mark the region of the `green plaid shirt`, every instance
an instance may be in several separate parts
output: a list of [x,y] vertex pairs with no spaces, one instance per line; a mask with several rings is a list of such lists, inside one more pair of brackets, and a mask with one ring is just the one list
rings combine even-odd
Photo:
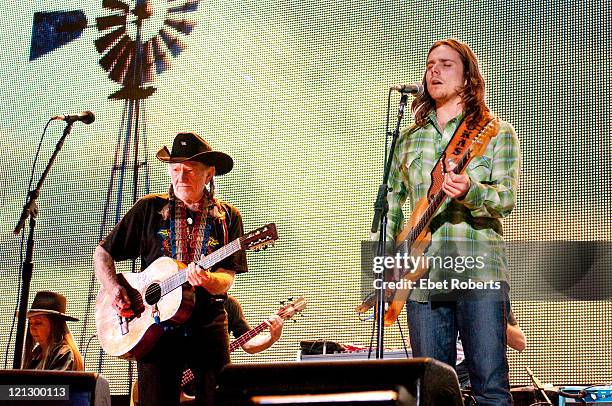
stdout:
[[[464,256],[481,256],[483,266],[466,269],[462,267],[450,269],[435,260],[430,267],[429,280],[440,281],[451,278],[470,279],[478,281],[504,281],[509,283],[509,275],[503,242],[501,218],[507,216],[514,207],[520,167],[520,153],[518,139],[512,126],[502,121],[498,134],[491,139],[484,154],[473,158],[466,171],[471,181],[470,189],[462,201],[447,198],[435,214],[429,227],[432,232],[432,243],[425,255],[440,258]],[[404,224],[403,204],[409,199],[411,207],[415,207],[416,202],[426,196],[431,183],[431,171],[462,120],[463,114],[450,120],[443,129],[437,124],[436,114],[434,110],[429,114],[427,124],[423,127],[413,126],[402,131],[395,150],[388,184],[391,190],[388,196],[389,209],[387,233],[387,241],[394,241]],[[434,290],[414,289],[411,294],[411,299],[423,302],[428,300]]]

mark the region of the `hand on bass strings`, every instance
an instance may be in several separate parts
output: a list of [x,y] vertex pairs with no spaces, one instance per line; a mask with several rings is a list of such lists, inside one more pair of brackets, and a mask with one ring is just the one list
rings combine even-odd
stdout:
[[455,174],[453,171],[455,164],[449,162],[449,170],[445,173],[443,182],[442,186],[442,190],[450,197],[456,199],[460,199],[464,197],[467,193],[471,185],[471,180],[467,174]]

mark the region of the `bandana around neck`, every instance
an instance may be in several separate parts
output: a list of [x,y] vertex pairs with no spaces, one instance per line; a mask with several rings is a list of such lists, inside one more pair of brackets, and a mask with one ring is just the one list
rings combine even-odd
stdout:
[[[195,260],[199,260],[203,251],[205,252],[212,226],[207,220],[209,210],[214,204],[206,193],[198,203],[189,210],[183,201],[175,197],[171,186],[169,193],[170,225],[170,235],[171,241],[172,257],[184,263],[189,263]],[[192,215],[187,215],[188,209]]]

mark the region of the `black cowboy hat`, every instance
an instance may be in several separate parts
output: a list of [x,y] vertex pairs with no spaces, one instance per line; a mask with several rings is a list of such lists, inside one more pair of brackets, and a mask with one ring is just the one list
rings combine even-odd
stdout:
[[38,315],[53,315],[64,319],[68,321],[78,321],[78,319],[74,317],[66,315],[66,297],[58,293],[47,291],[38,291],[36,294],[31,307],[26,316],[27,318]]
[[171,153],[165,145],[157,152],[156,156],[160,161],[168,163],[178,163],[188,161],[198,161],[210,166],[215,166],[215,175],[222,175],[230,172],[233,166],[233,159],[228,155],[219,151],[213,151],[211,146],[202,138],[196,134],[191,132],[183,132],[176,135],[174,139]]

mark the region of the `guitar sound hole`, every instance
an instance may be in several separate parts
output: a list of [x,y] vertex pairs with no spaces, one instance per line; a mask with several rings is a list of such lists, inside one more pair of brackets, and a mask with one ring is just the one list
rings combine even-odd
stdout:
[[159,284],[155,283],[148,286],[145,293],[145,300],[147,304],[152,305],[158,303],[161,297],[161,288]]

